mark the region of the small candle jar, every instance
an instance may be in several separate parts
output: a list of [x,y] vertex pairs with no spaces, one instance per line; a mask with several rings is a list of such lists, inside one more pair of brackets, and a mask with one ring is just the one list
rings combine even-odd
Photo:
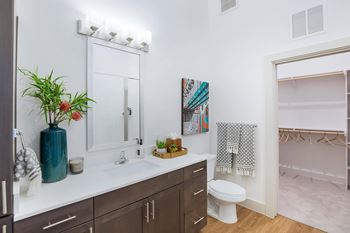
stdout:
[[73,174],[79,174],[83,172],[84,168],[84,158],[82,157],[76,157],[74,158],[73,158],[69,160],[69,164],[70,172]]

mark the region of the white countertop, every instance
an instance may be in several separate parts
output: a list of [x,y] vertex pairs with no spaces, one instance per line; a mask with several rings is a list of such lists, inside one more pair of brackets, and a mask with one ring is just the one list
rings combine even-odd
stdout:
[[19,210],[14,217],[14,221],[18,221],[42,213],[64,206],[90,198],[140,182],[169,172],[206,160],[206,156],[194,154],[189,154],[187,155],[171,159],[162,159],[151,156],[147,156],[143,159],[133,159],[128,162],[130,164],[143,160],[150,162],[159,166],[140,173],[137,169],[133,174],[119,178],[115,175],[111,174],[111,171],[123,165],[115,165],[109,162],[103,165],[99,165],[95,167],[86,168],[82,174],[76,175],[68,175],[67,178],[60,182],[49,184],[43,184],[41,192],[32,197],[20,196],[19,206]]

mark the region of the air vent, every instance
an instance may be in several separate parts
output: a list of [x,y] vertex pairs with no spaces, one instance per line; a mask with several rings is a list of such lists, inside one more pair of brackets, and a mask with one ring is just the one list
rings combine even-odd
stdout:
[[293,21],[292,28],[292,32],[293,38],[297,38],[308,35],[307,34],[306,17],[306,12],[305,11],[297,13],[292,16],[292,23]]
[[299,12],[292,15],[292,38],[294,39],[303,37],[324,31],[324,18],[323,5],[318,5],[318,6]]
[[224,13],[236,7],[237,5],[237,0],[221,0],[221,12]]
[[308,20],[308,33],[311,34],[323,31],[324,29],[324,23],[323,6],[321,5],[314,7],[307,10]]

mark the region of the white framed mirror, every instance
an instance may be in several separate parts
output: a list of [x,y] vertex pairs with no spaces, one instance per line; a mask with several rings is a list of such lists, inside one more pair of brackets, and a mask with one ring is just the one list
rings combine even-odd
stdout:
[[141,68],[143,52],[133,49],[107,42],[94,38],[88,38],[87,84],[88,96],[96,101],[88,111],[87,120],[87,141],[88,151],[93,151],[113,149],[123,147],[136,145],[142,136],[142,129],[141,84]]

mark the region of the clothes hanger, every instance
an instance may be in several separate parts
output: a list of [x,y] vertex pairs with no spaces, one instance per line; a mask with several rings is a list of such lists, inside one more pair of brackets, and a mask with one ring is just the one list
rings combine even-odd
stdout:
[[287,143],[290,137],[290,133],[288,128],[287,132],[287,136],[285,140],[283,141],[286,143]]
[[331,144],[329,145],[335,146],[335,144],[331,141],[330,140],[327,135],[325,137],[326,143]]
[[310,145],[314,144],[312,142],[312,138],[310,130],[308,136],[308,141]]
[[296,143],[302,142],[306,140],[305,139],[302,135],[300,129],[299,131],[296,139]]
[[293,141],[295,139],[292,132],[288,129],[287,132],[288,132],[287,137],[284,142],[287,143],[289,141]]
[[332,142],[333,142],[335,141],[339,143],[333,143],[334,145],[348,147],[346,148],[350,148],[350,146],[344,141],[340,139],[342,138],[338,137],[342,134],[337,133],[336,137],[335,137],[329,140]]
[[325,137],[326,134],[324,133],[322,138],[318,139],[317,142],[324,143]]
[[334,143],[333,144],[327,136],[326,132],[325,131],[322,138],[317,140],[317,142],[328,144],[333,145],[331,146],[335,146]]
[[282,142],[284,137],[285,137],[285,131],[283,128],[281,131],[282,133],[280,135],[279,142]]

